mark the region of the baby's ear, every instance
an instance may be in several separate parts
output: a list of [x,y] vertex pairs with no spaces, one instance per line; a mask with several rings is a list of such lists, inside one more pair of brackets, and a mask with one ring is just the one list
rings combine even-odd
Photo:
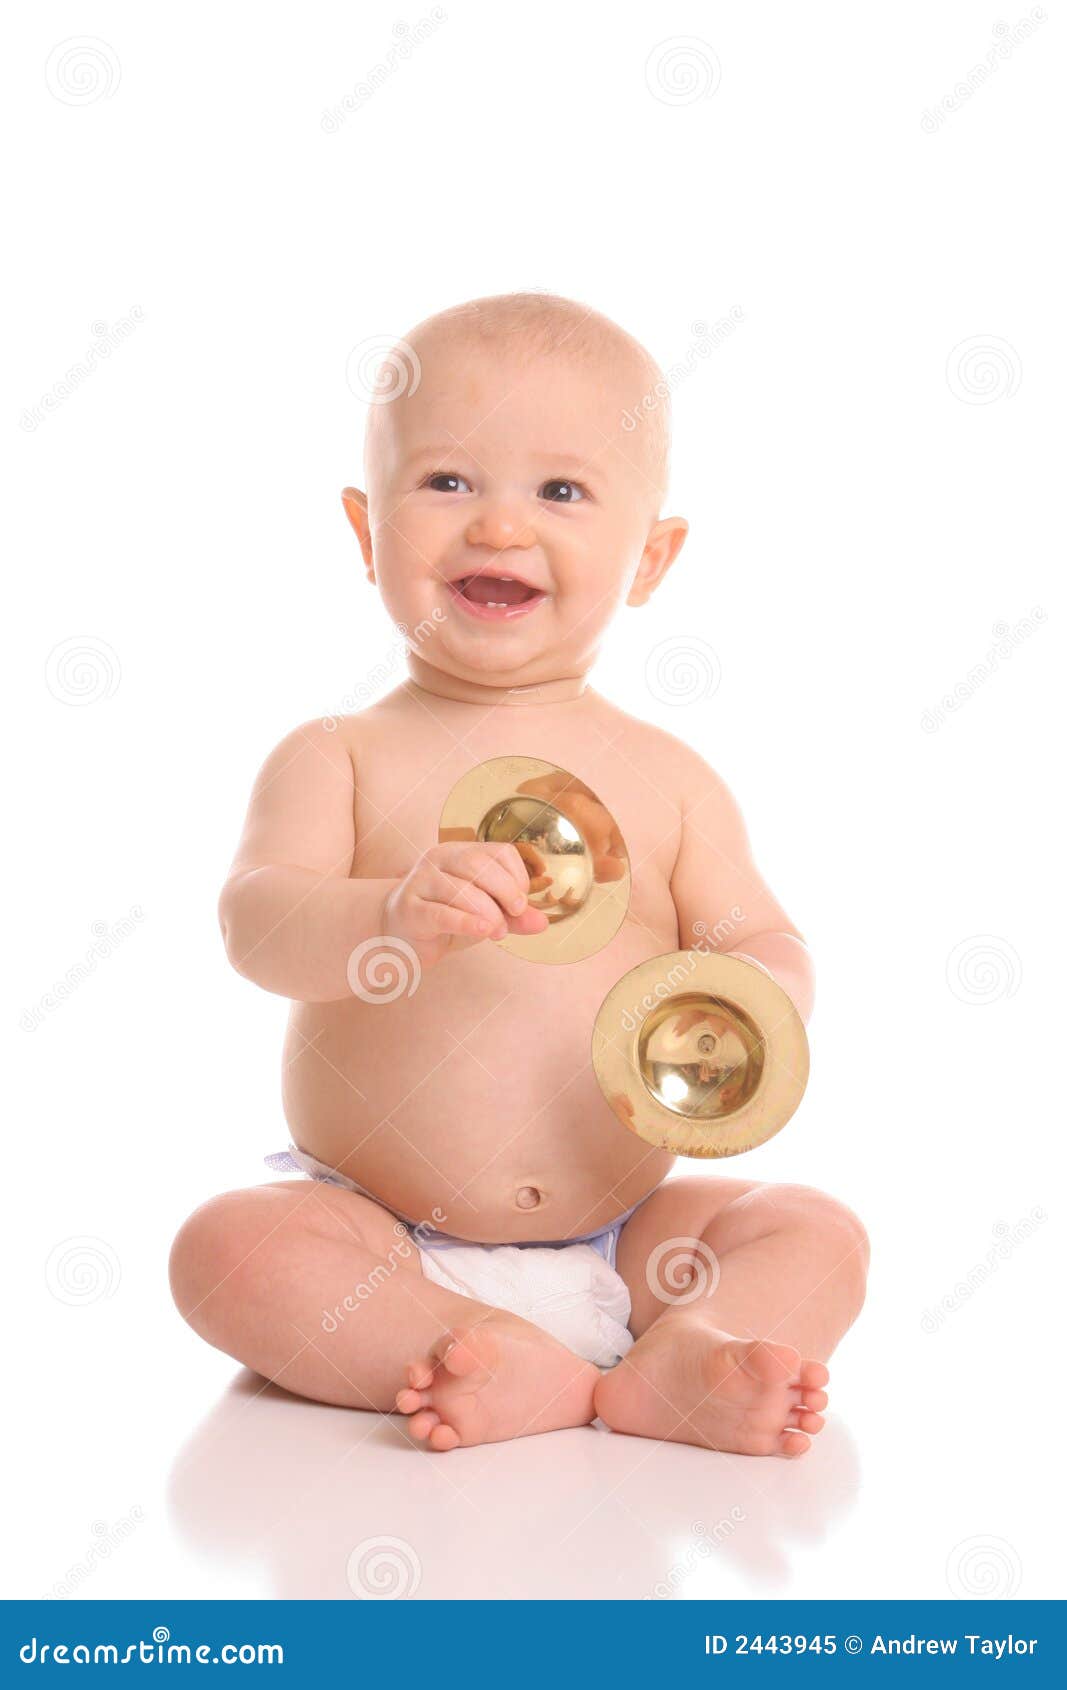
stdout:
[[680,516],[658,520],[649,533],[636,575],[626,601],[628,605],[637,606],[645,604],[677,557],[688,532],[688,522]]
[[353,487],[345,487],[342,492],[342,502],[348,519],[357,536],[366,567],[369,581],[375,582],[371,534],[366,494]]

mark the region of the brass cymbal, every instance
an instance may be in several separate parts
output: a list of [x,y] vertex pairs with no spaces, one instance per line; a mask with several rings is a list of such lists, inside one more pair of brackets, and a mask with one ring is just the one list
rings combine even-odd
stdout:
[[703,1158],[736,1155],[765,1142],[784,1126],[802,1099],[809,1071],[809,1049],[804,1025],[787,993],[763,970],[734,956],[689,950],[654,957],[626,973],[607,994],[595,1019],[591,1057],[600,1087],[619,1121],[645,1141],[674,1154]]
[[587,785],[561,767],[535,757],[516,755],[490,759],[476,766],[458,781],[444,803],[438,833],[439,842],[477,840],[514,843],[527,867],[529,905],[547,914],[549,925],[542,933],[528,936],[510,935],[496,942],[507,951],[530,960],[552,964],[579,961],[606,946],[622,924],[630,901],[629,855],[612,815]]

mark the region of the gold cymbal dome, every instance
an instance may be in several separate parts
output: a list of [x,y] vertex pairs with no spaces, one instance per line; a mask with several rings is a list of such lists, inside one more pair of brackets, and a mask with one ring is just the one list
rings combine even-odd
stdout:
[[556,964],[578,961],[597,952],[613,938],[625,918],[630,898],[629,856],[613,817],[595,793],[580,779],[559,766],[534,757],[517,755],[490,759],[474,767],[454,785],[443,806],[438,833],[439,841],[482,840],[514,844],[527,867],[529,905],[547,915],[549,926],[541,933],[529,936],[509,935],[495,944],[528,960]]

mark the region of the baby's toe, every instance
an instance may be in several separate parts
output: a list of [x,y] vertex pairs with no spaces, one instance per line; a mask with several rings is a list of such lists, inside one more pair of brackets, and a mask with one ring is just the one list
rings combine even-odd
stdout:
[[430,1431],[429,1442],[431,1448],[438,1451],[446,1451],[457,1447],[461,1441],[459,1435],[454,1428],[441,1422]]
[[786,1430],[781,1435],[779,1442],[779,1452],[782,1456],[792,1459],[804,1454],[811,1446],[811,1439],[800,1431],[792,1430]]
[[423,1358],[409,1364],[407,1369],[409,1385],[416,1390],[425,1390],[431,1386],[433,1379],[434,1365],[432,1360]]
[[434,1409],[423,1409],[413,1415],[408,1422],[408,1428],[413,1436],[421,1441],[427,1439],[440,1423],[440,1417]]
[[492,1371],[496,1356],[495,1346],[490,1335],[475,1328],[455,1328],[447,1334],[436,1352],[438,1360],[448,1372],[458,1377],[466,1376],[480,1370]]
[[813,1435],[822,1430],[825,1424],[824,1417],[819,1413],[810,1411],[804,1408],[798,1408],[791,1413],[786,1423],[788,1428],[797,1428],[805,1433]]
[[828,1402],[828,1394],[822,1390],[802,1389],[801,1399],[805,1407],[814,1411],[821,1411],[826,1409]]
[[428,1406],[432,1399],[432,1394],[430,1390],[418,1390],[408,1387],[398,1391],[396,1395],[396,1407],[401,1413],[409,1414],[420,1408]]
[[829,1370],[822,1362],[806,1360],[801,1364],[800,1375],[800,1382],[807,1396],[807,1388],[822,1389],[829,1383]]

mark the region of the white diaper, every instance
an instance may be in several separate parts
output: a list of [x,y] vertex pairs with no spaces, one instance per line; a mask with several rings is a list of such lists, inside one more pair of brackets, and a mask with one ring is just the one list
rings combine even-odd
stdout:
[[[628,1326],[631,1310],[630,1290],[614,1266],[617,1237],[640,1203],[627,1210],[617,1221],[584,1239],[550,1245],[472,1243],[434,1229],[403,1214],[396,1216],[411,1229],[425,1277],[453,1292],[517,1314],[542,1328],[583,1358],[605,1369],[614,1366],[635,1343]],[[270,1154],[264,1159],[273,1172],[302,1172],[314,1179],[343,1187],[380,1203],[366,1188],[291,1143],[287,1151]]]
[[542,1328],[580,1356],[603,1368],[610,1368],[632,1347],[634,1340],[627,1327],[632,1305],[626,1282],[591,1244],[578,1242],[554,1247],[477,1244],[457,1241],[418,1244],[424,1276],[451,1291],[512,1312]]

